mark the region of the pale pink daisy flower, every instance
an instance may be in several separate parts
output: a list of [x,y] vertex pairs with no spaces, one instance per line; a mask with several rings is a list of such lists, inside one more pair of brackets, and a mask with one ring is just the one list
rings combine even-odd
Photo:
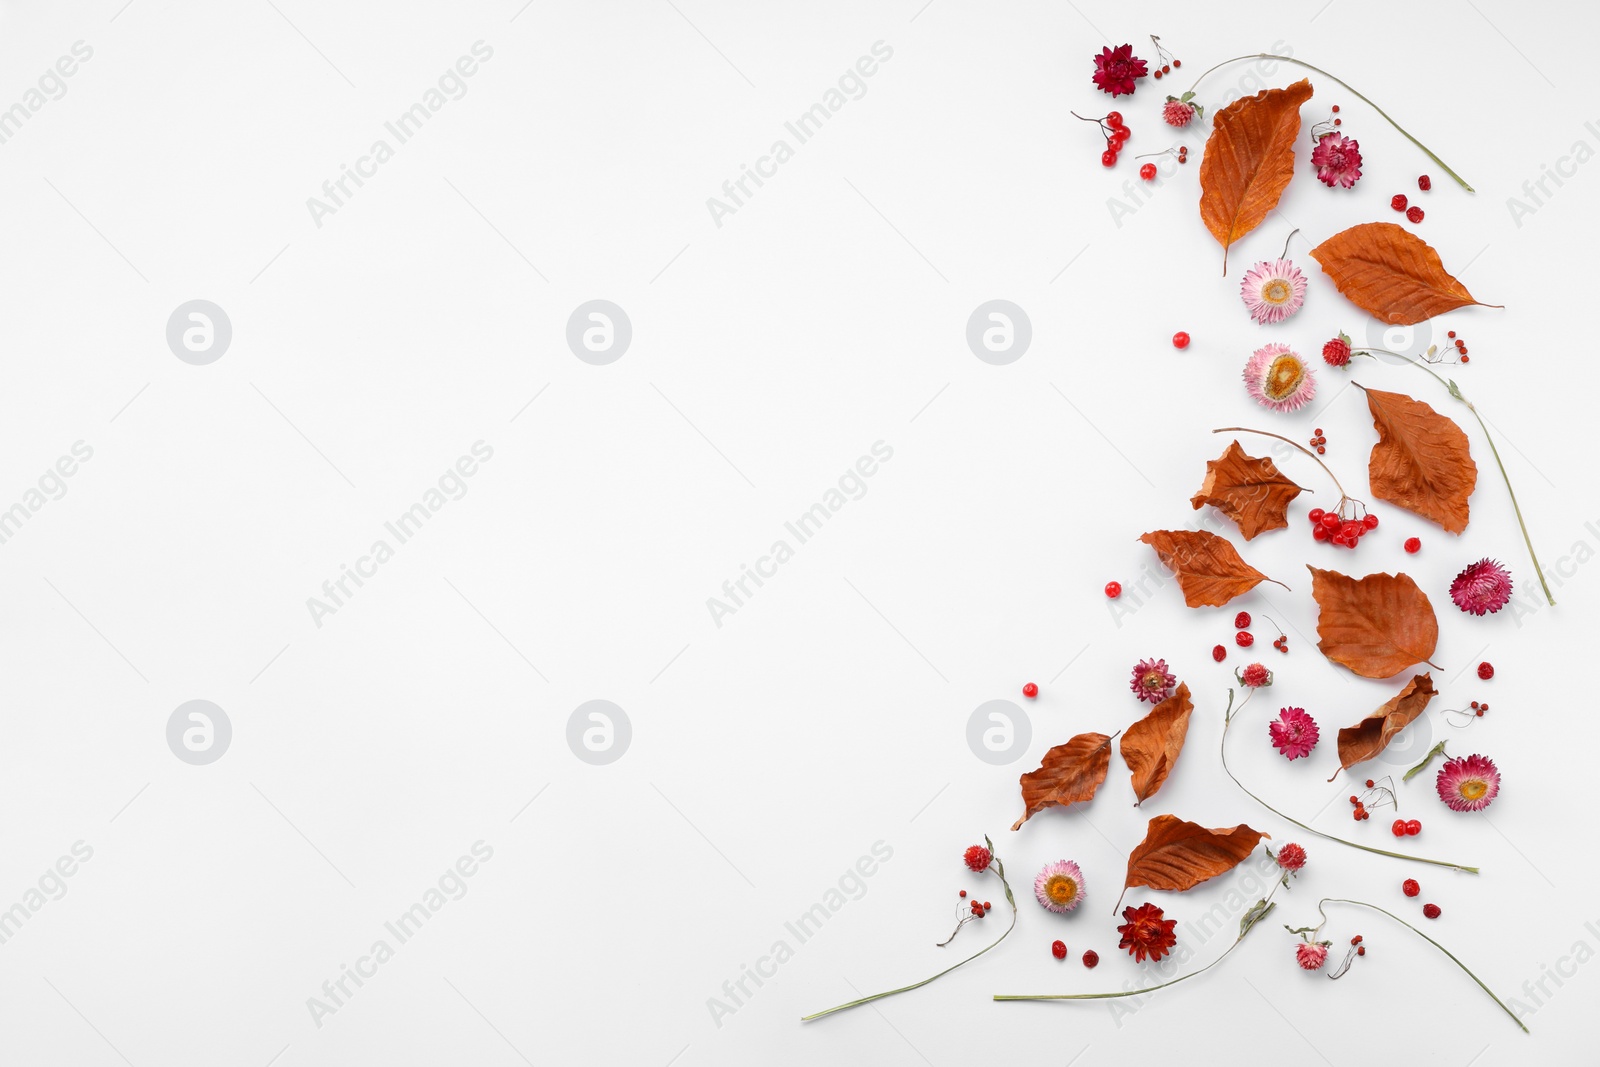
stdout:
[[1491,759],[1477,754],[1448,759],[1437,774],[1436,787],[1439,797],[1451,810],[1459,812],[1473,812],[1485,809],[1497,796],[1500,784],[1500,773]]
[[1316,167],[1318,179],[1330,187],[1351,188],[1360,177],[1362,160],[1358,141],[1335,132],[1325,134],[1319,138],[1310,158],[1311,163]]
[[1316,394],[1315,372],[1285,344],[1270,343],[1257,350],[1247,364],[1242,376],[1251,397],[1264,407],[1277,412],[1293,412],[1308,403]]
[[1319,740],[1320,732],[1315,720],[1302,708],[1291,707],[1281,709],[1279,719],[1269,724],[1269,735],[1272,743],[1287,759],[1292,760],[1309,756]]
[[1281,258],[1274,261],[1262,261],[1255,264],[1245,275],[1241,284],[1241,297],[1254,321],[1261,324],[1276,324],[1295,314],[1303,305],[1308,283],[1305,275],[1288,259]]
[[1498,561],[1483,559],[1468,566],[1456,576],[1450,587],[1451,598],[1461,611],[1480,616],[1498,611],[1508,603],[1512,593],[1513,584],[1509,573]]
[[1046,909],[1055,913],[1066,913],[1078,907],[1084,897],[1083,878],[1081,870],[1075,862],[1068,860],[1058,860],[1046,865],[1036,877],[1034,887],[1037,900]]
[[1328,947],[1320,943],[1303,942],[1296,947],[1296,959],[1301,968],[1308,971],[1318,971],[1322,969],[1328,956]]

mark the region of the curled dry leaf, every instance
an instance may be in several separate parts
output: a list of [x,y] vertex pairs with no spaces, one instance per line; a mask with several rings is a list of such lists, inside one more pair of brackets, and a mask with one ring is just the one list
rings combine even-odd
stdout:
[[1365,223],[1344,230],[1313,248],[1311,253],[1344,296],[1361,309],[1389,324],[1410,325],[1464,306],[1480,304],[1464,285],[1446,271],[1437,252],[1419,237],[1395,223]]
[[1235,439],[1217,460],[1206,462],[1207,471],[1203,484],[1190,500],[1194,509],[1210,504],[1234,521],[1247,542],[1262,532],[1288,527],[1287,509],[1291,501],[1305,490],[1281,473],[1269,457],[1249,457]]
[[1268,89],[1240,100],[1216,112],[1201,163],[1200,176],[1201,193],[1200,208],[1203,223],[1224,248],[1224,274],[1229,247],[1258,226],[1275,207],[1294,174],[1294,146],[1300,130],[1299,107],[1314,94],[1310,83],[1303,79],[1284,89]]
[[1163,564],[1176,576],[1188,607],[1222,606],[1264,581],[1282,585],[1246,564],[1228,540],[1205,531],[1151,531],[1141,536],[1140,540],[1154,548]]
[[1263,837],[1270,837],[1243,824],[1223,829],[1209,829],[1170,815],[1160,815],[1150,819],[1146,837],[1130,854],[1124,889],[1143,885],[1152,889],[1183,891],[1232,869],[1249,855]]
[[1158,704],[1143,718],[1128,728],[1120,743],[1120,751],[1131,772],[1131,780],[1137,803],[1141,803],[1159,790],[1173,768],[1183,747],[1193,706],[1187,684],[1180,683],[1174,694]]
[[1477,467],[1471,456],[1468,437],[1455,422],[1423,402],[1398,393],[1364,389],[1379,438],[1369,457],[1369,480],[1375,497],[1437,522],[1449,532],[1460,534],[1469,523],[1469,500],[1476,483]]
[[1308,566],[1313,578],[1312,594],[1320,609],[1318,623],[1319,649],[1327,658],[1366,678],[1388,678],[1415,664],[1428,661],[1437,646],[1438,624],[1429,600],[1408,575],[1379,573],[1356,579],[1336,572]]
[[1399,732],[1421,714],[1436,694],[1429,673],[1424,672],[1413,677],[1400,693],[1354,726],[1339,729],[1337,745],[1342,769],[1346,769],[1378,756]]
[[1020,781],[1026,812],[1012,827],[1013,832],[1035,814],[1049,806],[1064,805],[1091,799],[1106,778],[1109,769],[1111,736],[1098,733],[1082,733],[1048,751],[1039,769],[1022,775]]

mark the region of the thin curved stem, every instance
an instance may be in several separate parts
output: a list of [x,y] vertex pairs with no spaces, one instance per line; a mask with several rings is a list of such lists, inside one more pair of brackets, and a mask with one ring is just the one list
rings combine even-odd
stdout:
[[1342,499],[1347,500],[1354,500],[1343,489],[1337,478],[1326,464],[1317,455],[1298,443],[1286,437],[1270,432],[1241,427],[1225,427],[1212,430],[1213,433],[1234,432],[1250,433],[1274,438],[1290,445],[1306,455],[1318,464],[1328,475],[1339,491]]
[[1364,851],[1403,860],[1430,864],[1475,874],[1479,873],[1479,869],[1475,867],[1394,852],[1356,843],[1318,830],[1277,810],[1246,788],[1228,766],[1226,751],[1226,741],[1231,724],[1236,716],[1232,706],[1234,691],[1229,689],[1229,708],[1225,718],[1225,724],[1220,746],[1221,761],[1225,772],[1245,794],[1272,813],[1314,835]]
[[1291,231],[1291,232],[1286,238],[1283,250],[1280,255],[1280,260],[1286,259],[1288,246],[1294,235],[1300,232],[1298,227]]
[[1425,145],[1400,125],[1372,100],[1336,76],[1311,64],[1295,58],[1267,53],[1259,53],[1231,58],[1215,65],[1202,73],[1196,80],[1190,91],[1197,87],[1204,78],[1223,66],[1237,62],[1251,60],[1264,60],[1294,64],[1330,79],[1343,87],[1367,104],[1455,180],[1467,192],[1475,192],[1472,186]]

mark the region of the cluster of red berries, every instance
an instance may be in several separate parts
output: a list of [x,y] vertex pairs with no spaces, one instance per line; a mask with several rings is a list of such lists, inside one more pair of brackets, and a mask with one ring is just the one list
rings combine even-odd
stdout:
[[1421,824],[1419,820],[1405,820],[1397,819],[1392,823],[1391,830],[1392,834],[1397,837],[1419,835],[1421,830]]
[[1464,364],[1470,362],[1468,355],[1468,351],[1464,339],[1458,338],[1456,331],[1450,330],[1447,335],[1456,351],[1459,361]]
[[[1366,779],[1365,784],[1368,794],[1376,797],[1374,807],[1388,806],[1395,804],[1395,800],[1393,790],[1387,786],[1380,786],[1372,779]],[[1370,818],[1371,813],[1368,809],[1363,798],[1352,794],[1348,801],[1354,806],[1353,819],[1357,821],[1364,821]],[[1393,779],[1384,780],[1392,783]]]
[[1160,44],[1160,38],[1155,35],[1150,35],[1152,41],[1157,49],[1159,66],[1153,71],[1153,77],[1158,80],[1170,73],[1174,69],[1181,68],[1181,61],[1174,56]]
[[1308,514],[1314,540],[1329,543],[1336,546],[1354,549],[1365,534],[1377,528],[1380,523],[1376,515],[1368,513],[1361,519],[1345,519],[1337,512],[1314,508]]
[[1362,935],[1355,935],[1351,940],[1350,944],[1356,948],[1356,952],[1358,956],[1364,956],[1366,952],[1366,948],[1362,943],[1364,939]]
[[[1370,818],[1370,812],[1367,810],[1363,801],[1355,795],[1348,797],[1354,808],[1352,816],[1355,821],[1364,821]],[[1371,780],[1369,780],[1369,788],[1371,784]]]
[[1408,207],[1408,199],[1404,193],[1394,195],[1391,200],[1391,206],[1395,211],[1404,212],[1407,219],[1417,225],[1423,221],[1425,213],[1420,206],[1412,205]]
[[1495,673],[1494,667],[1486,661],[1479,663],[1477,670],[1477,674],[1480,680],[1486,681],[1492,679]]
[[1310,446],[1314,448],[1319,455],[1325,454],[1326,438],[1322,428],[1315,428],[1312,436],[1309,441]]
[[[1407,898],[1416,898],[1420,893],[1420,885],[1416,880],[1407,878],[1402,884],[1402,891]],[[1422,909],[1424,916],[1430,919],[1436,919],[1442,914],[1442,910],[1438,905],[1431,903],[1426,903]]]
[[[1148,182],[1156,179],[1158,172],[1157,165],[1147,162],[1140,167],[1139,174],[1142,179]],[[1170,149],[1165,152],[1153,154],[1164,155],[1175,155],[1179,164],[1187,164],[1187,147],[1181,144],[1176,150]]]
[[1404,543],[1404,550],[1409,554],[1415,554],[1421,550],[1421,540],[1414,536],[1407,539]]
[[1032,699],[1037,697],[1039,690],[1038,686],[1032,682],[1028,682],[1022,688],[1022,693],[1027,699]]
[[1476,717],[1482,717],[1489,709],[1489,705],[1475,700],[1470,703],[1471,710],[1472,709]]
[[1122,147],[1131,137],[1131,132],[1126,125],[1121,112],[1113,111],[1098,119],[1087,119],[1073,112],[1073,116],[1085,121],[1096,122],[1105,138],[1106,147],[1101,156],[1102,165],[1108,168],[1115,166]]
[[[969,909],[972,918],[981,918],[985,916],[988,911],[992,910],[992,905],[988,902],[981,902],[974,899],[969,902]],[[966,898],[968,893],[964,890],[960,890],[960,897]]]

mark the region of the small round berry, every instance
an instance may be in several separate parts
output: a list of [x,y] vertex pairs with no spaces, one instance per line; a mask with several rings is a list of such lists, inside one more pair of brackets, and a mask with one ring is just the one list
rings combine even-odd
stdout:
[[1055,940],[1051,946],[1051,952],[1055,959],[1060,960],[1065,959],[1067,952],[1067,948],[1063,941],[1059,940]]
[[1314,436],[1319,437],[1323,436],[1324,431],[1320,428],[1316,428],[1314,431]]
[[1227,651],[1224,645],[1218,644],[1213,648],[1212,653],[1214,661],[1221,662],[1226,658]]
[[1308,515],[1309,521],[1313,523],[1319,523],[1322,517],[1325,513],[1324,509],[1318,508],[1312,508]]
[[1319,523],[1313,527],[1312,535],[1315,541],[1321,542],[1327,540],[1329,536],[1327,529]]
[[1349,798],[1350,803],[1354,805],[1359,804],[1358,796],[1352,794]]
[[1331,108],[1331,112],[1335,114],[1339,113],[1341,109],[1339,105],[1333,105]]
[[1423,912],[1424,916],[1430,919],[1436,919],[1442,914],[1442,910],[1435,904],[1429,903],[1424,905]]
[[1023,695],[1027,698],[1032,699],[1037,697],[1039,691],[1038,687],[1035,683],[1029,682],[1024,685],[1022,689]]
[[1366,787],[1370,789],[1374,787],[1374,779],[1367,779],[1365,782]]
[[1391,206],[1393,210],[1402,212],[1406,210],[1408,204],[1408,200],[1405,194],[1395,194],[1391,200]]
[[1365,946],[1358,946],[1357,951],[1357,956],[1363,956],[1366,954],[1366,950]]
[[1146,181],[1152,181],[1156,178],[1157,170],[1155,164],[1147,162],[1141,166],[1139,173],[1141,178]]
[[1400,837],[1405,836],[1407,824],[1405,820],[1397,819],[1393,823],[1391,829],[1393,836]]
[[1414,224],[1422,223],[1425,215],[1424,210],[1417,206],[1412,206],[1406,210],[1406,218]]
[[1158,69],[1153,72],[1153,76],[1156,80],[1160,80],[1164,75],[1162,69]]
[[1253,645],[1254,639],[1252,634],[1247,631],[1242,630],[1236,633],[1235,641],[1238,646],[1247,648]]
[[1415,537],[1410,537],[1404,543],[1404,550],[1409,554],[1415,554],[1419,552],[1421,547],[1421,542],[1419,538]]
[[1105,118],[1105,123],[1114,129],[1124,126],[1124,120],[1122,114],[1117,111],[1111,111]]
[[1181,60],[1174,58],[1171,65],[1175,68],[1181,68]]
[[1460,359],[1460,362],[1464,364],[1470,362],[1470,358],[1466,355],[1463,354]]
[[1421,824],[1419,820],[1413,819],[1407,821],[1405,825],[1405,831],[1407,836],[1415,836],[1421,833]]
[[1319,521],[1323,527],[1331,532],[1337,529],[1342,525],[1343,521],[1336,512],[1326,512]]
[[1120,597],[1122,590],[1120,583],[1116,581],[1112,581],[1107,583],[1104,589],[1105,594],[1108,598],[1113,599]]
[[1184,349],[1188,347],[1190,343],[1190,335],[1184,331],[1178,331],[1173,335],[1172,342],[1175,348]]
[[1108,148],[1101,154],[1101,161],[1103,166],[1109,168],[1114,166],[1117,160],[1117,153]]
[[1081,958],[1084,966],[1091,969],[1098,965],[1099,959],[1097,952],[1091,949],[1084,952]]
[[984,901],[982,905],[985,912],[986,912],[992,909],[992,905],[989,901]]
[[1489,662],[1485,661],[1479,664],[1477,670],[1477,674],[1480,679],[1486,681],[1492,679],[1495,673],[1494,668]]
[[962,898],[967,898],[967,891],[961,890],[958,895]]
[[1325,454],[1326,450],[1325,446],[1319,444],[1316,450],[1319,455]]
[[1350,944],[1353,946],[1358,945],[1364,940],[1361,935],[1357,935],[1351,938]]
[[1171,64],[1164,64],[1161,69],[1163,74],[1170,73],[1171,68]]
[[1362,520],[1364,527],[1368,530],[1376,529],[1379,525],[1379,519],[1375,514],[1369,513]]
[[1251,625],[1252,619],[1248,612],[1241,611],[1235,616],[1234,625],[1236,630],[1240,630],[1247,629]]
[[1420,190],[1425,192],[1431,190],[1431,178],[1427,175],[1420,175],[1417,180],[1417,185]]

